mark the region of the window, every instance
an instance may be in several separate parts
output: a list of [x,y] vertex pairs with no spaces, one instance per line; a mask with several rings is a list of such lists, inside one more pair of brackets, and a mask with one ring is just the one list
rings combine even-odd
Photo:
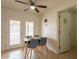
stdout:
[[13,45],[20,44],[20,21],[12,20],[10,20],[10,45]]
[[26,22],[26,36],[27,36],[30,35],[28,36],[32,35],[33,37],[33,22]]

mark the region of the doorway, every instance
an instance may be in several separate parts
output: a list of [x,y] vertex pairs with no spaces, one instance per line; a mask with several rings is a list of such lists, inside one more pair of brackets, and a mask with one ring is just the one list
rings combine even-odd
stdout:
[[77,8],[72,8],[62,11],[59,12],[59,51],[60,53],[65,52],[71,50],[71,49],[74,45],[76,48],[77,44]]

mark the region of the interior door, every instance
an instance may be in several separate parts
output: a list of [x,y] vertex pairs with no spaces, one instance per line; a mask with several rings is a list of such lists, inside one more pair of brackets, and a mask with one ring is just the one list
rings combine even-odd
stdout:
[[60,44],[59,43],[60,46],[60,53],[70,50],[71,43],[69,42],[71,41],[70,36],[70,16],[68,12],[63,12],[65,11],[61,12],[60,13],[60,18],[59,22],[60,26],[59,24],[60,29],[59,27],[60,31],[60,34],[59,32],[60,40],[59,38]]

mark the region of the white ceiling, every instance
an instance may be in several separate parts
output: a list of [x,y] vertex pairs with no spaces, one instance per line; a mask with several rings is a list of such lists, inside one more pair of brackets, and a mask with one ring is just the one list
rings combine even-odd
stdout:
[[[1,1],[1,5],[2,7],[7,7],[7,8],[17,9],[18,10],[24,11],[24,9],[27,9],[29,6],[28,5],[25,5],[17,2],[15,2],[15,0],[3,0]],[[59,0],[37,0],[37,3],[35,3],[40,5],[47,5],[47,8],[50,8],[52,6],[53,7]],[[43,9],[43,8],[38,8],[41,14],[42,12],[44,12],[46,9]],[[34,13],[37,13],[34,10],[31,10],[31,9],[25,12],[34,12]],[[29,0],[20,0],[20,1],[29,2]],[[52,5],[53,5],[53,6]]]
[[[2,7],[11,8],[16,10],[24,11],[24,9],[27,9],[29,6],[28,5],[25,5],[17,2],[15,2],[15,0],[1,0],[1,5]],[[37,0],[37,3],[36,4],[38,4],[38,5],[47,5],[47,9],[49,9],[49,8],[54,8],[56,5],[60,5],[63,1],[66,1],[66,0]],[[39,14],[43,13],[46,9],[43,8],[38,8],[38,10],[41,12]],[[29,9],[28,11],[25,12],[32,12],[37,14],[37,12],[34,10]],[[20,0],[20,1],[29,2],[29,0]],[[67,0],[68,1],[68,0]],[[75,0],[74,0],[75,1]],[[62,1],[62,2],[61,1]]]

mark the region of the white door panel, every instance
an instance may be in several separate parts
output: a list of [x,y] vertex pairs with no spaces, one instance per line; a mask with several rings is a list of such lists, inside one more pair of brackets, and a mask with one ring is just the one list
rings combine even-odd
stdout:
[[66,50],[70,50],[70,43],[71,45],[70,40],[70,15],[66,12],[61,12],[60,15],[60,53],[63,52],[68,51]]

